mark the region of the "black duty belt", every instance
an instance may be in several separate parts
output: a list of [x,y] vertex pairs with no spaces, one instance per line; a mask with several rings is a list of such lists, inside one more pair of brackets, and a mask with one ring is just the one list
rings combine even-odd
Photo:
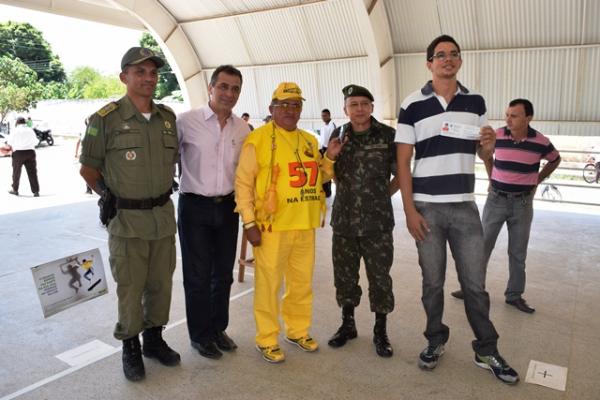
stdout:
[[531,191],[521,192],[508,192],[495,189],[492,189],[493,192],[499,196],[507,198],[523,198],[528,196],[532,193]]
[[219,196],[210,197],[197,194],[193,193],[185,193],[181,192],[181,195],[188,196],[199,200],[212,202],[215,203],[221,203],[225,201],[232,200],[234,199],[234,192],[225,195]]
[[155,207],[160,207],[165,205],[168,201],[172,192],[171,189],[163,194],[156,198],[140,199],[128,199],[124,198],[116,197],[116,209],[151,209]]

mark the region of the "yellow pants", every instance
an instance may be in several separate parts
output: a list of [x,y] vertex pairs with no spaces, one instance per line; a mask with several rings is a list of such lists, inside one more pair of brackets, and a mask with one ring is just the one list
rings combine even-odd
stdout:
[[256,260],[255,277],[254,312],[257,332],[256,343],[261,347],[277,345],[280,331],[279,318],[279,295],[282,281],[284,282],[285,290],[282,300],[281,312],[285,327],[286,336],[295,339],[307,335],[311,324],[312,310],[312,281],[315,252],[315,229],[274,232],[263,232],[260,246],[254,248],[254,255]]

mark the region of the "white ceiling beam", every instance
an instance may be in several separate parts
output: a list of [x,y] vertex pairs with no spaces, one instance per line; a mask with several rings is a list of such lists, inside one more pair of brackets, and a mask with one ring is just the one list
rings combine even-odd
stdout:
[[183,98],[187,105],[193,108],[197,107],[208,102],[208,88],[202,72],[202,66],[198,56],[184,31],[171,13],[157,0],[105,0],[109,3],[126,10],[143,24],[154,36],[164,53],[179,81]]
[[396,111],[395,90],[396,86],[395,63],[393,56],[393,47],[389,25],[384,3],[380,1],[372,1],[367,7],[362,0],[352,0],[351,4],[355,9],[360,26],[355,27],[363,36],[367,54],[370,74],[369,80],[371,84],[370,90],[379,106],[373,111],[376,117],[387,121],[395,119]]
[[0,0],[1,4],[38,11],[91,21],[137,30],[146,30],[145,26],[138,20],[134,18],[127,12],[119,8],[112,6],[102,6],[84,1],[78,0],[43,1],[23,0]]

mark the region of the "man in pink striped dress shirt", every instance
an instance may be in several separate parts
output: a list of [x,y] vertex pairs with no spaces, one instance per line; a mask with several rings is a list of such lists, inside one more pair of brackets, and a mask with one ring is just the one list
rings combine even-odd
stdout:
[[[510,102],[506,114],[506,126],[497,130],[494,158],[484,160],[490,180],[490,192],[487,198],[482,217],[486,262],[486,266],[502,226],[506,222],[508,232],[509,278],[505,294],[505,302],[526,313],[532,313],[536,310],[529,306],[523,297],[526,279],[525,264],[533,212],[532,201],[538,184],[548,177],[559,166],[561,159],[559,153],[547,137],[529,126],[533,116],[533,106],[528,99],[515,99]],[[462,292],[452,292],[453,297],[461,298]],[[548,160],[540,172],[540,163],[542,159]]]
[[187,325],[191,344],[202,356],[213,359],[221,359],[223,352],[231,352],[237,348],[236,343],[225,333],[229,323],[229,299],[232,285],[239,226],[239,215],[235,212],[234,187],[235,172],[243,143],[250,130],[248,124],[233,112],[242,90],[242,73],[232,65],[221,65],[213,71],[208,88],[209,100],[208,105],[178,114],[177,123],[182,172],[178,208],[178,227],[181,249],[183,278],[186,306]]

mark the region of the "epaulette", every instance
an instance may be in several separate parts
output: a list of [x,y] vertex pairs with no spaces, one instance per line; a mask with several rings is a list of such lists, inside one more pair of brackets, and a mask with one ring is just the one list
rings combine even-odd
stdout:
[[104,117],[111,113],[119,108],[119,104],[115,102],[111,102],[106,105],[98,111],[97,110],[97,114],[101,117]]
[[166,105],[162,104],[157,104],[157,108],[158,107],[164,110],[169,112],[174,116],[176,116],[175,111],[174,113],[173,109]]

